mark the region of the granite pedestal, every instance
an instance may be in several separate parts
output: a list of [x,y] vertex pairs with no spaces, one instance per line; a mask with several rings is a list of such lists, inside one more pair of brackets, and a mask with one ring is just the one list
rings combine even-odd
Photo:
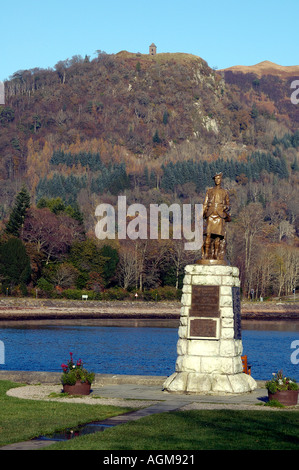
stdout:
[[163,387],[165,391],[177,393],[212,394],[229,394],[244,393],[254,390],[257,386],[255,380],[249,375],[243,373],[242,354],[240,289],[239,272],[238,268],[224,265],[197,265],[186,265],[184,281],[179,331],[178,329],[177,358],[174,373],[165,380]]

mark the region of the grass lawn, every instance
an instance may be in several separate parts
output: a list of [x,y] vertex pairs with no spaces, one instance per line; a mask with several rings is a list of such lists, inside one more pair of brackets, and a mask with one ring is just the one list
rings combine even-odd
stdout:
[[35,400],[25,400],[7,396],[6,390],[20,385],[7,381],[0,381],[0,447],[15,442],[19,442],[56,431],[93,421],[100,420],[113,416],[118,415],[131,410],[131,408],[127,408],[111,406],[82,404],[50,402]]
[[244,411],[221,410],[172,412],[149,416],[140,420],[117,426],[95,434],[82,436],[72,440],[50,446],[46,450],[62,449],[67,450],[140,450],[227,450],[299,450],[299,411]]
[[[105,431],[79,437],[47,447],[43,450],[160,450],[282,450],[299,450],[299,411],[269,410],[251,411],[213,410],[174,412],[165,413],[149,416],[133,422],[106,429]],[[100,420],[131,410],[110,406],[37,401],[20,399],[6,396],[6,390],[18,385],[7,381],[0,381],[0,446],[10,443],[23,441],[41,435],[96,420]]]

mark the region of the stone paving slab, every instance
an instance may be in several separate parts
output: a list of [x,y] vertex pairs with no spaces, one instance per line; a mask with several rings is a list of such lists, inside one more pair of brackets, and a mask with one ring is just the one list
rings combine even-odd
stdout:
[[215,395],[170,393],[162,390],[162,386],[153,385],[133,384],[129,384],[115,385],[105,385],[93,387],[93,393],[105,397],[124,398],[129,399],[152,400],[163,401],[165,407],[168,402],[168,404],[180,406],[181,403],[188,403],[197,402],[208,403],[255,404],[259,404],[267,398],[267,390],[260,385],[255,391],[239,394],[219,394]]
[[54,444],[57,441],[47,440],[29,440],[31,441],[26,441],[14,444],[7,445],[0,448],[0,451],[10,450],[14,451],[21,450],[21,451],[26,450],[38,450]]

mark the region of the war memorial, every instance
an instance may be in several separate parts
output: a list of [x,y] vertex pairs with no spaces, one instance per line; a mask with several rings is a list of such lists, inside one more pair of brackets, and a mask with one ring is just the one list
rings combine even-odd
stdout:
[[205,238],[202,249],[202,258],[196,264],[185,266],[185,272],[180,317],[180,324],[178,332],[177,357],[174,373],[168,377],[164,383],[164,390],[169,392],[191,394],[232,394],[249,392],[257,388],[255,380],[249,375],[243,372],[242,355],[241,312],[239,271],[237,267],[229,266],[226,260],[226,223],[230,221],[228,192],[221,187],[222,173],[214,175],[215,186],[207,190],[203,206],[203,216],[206,222]]

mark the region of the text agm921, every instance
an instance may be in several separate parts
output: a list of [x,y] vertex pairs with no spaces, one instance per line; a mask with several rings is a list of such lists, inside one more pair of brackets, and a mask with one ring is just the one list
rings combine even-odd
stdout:
[[174,452],[168,453],[154,452],[148,453],[141,451],[140,453],[136,452],[135,455],[122,455],[122,453],[112,453],[104,456],[102,461],[104,465],[125,465],[131,468],[137,467],[141,465],[194,465],[195,461],[195,457],[194,453],[184,452],[185,453]]
[[3,341],[0,341],[0,365],[6,364],[5,363],[5,347]]
[[291,84],[291,89],[295,89],[296,90],[292,92],[291,97],[291,103],[296,105],[299,104],[299,80],[293,80]]

